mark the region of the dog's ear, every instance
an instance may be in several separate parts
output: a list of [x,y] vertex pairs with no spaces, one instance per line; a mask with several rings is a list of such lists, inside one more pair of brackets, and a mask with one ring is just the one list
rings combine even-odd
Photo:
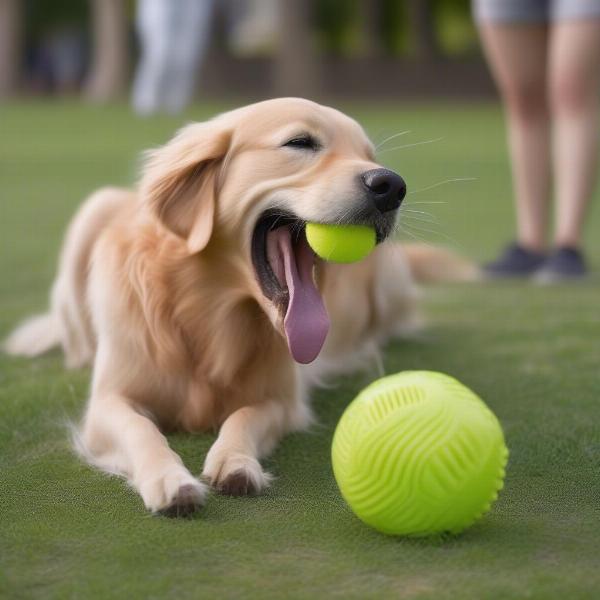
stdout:
[[231,130],[223,118],[211,121],[189,125],[180,130],[172,140],[162,147],[148,152],[144,173],[141,183],[141,194],[155,216],[171,231],[185,240],[190,253],[200,252],[208,243],[212,234],[217,190],[217,177],[221,163],[227,153],[231,139]]

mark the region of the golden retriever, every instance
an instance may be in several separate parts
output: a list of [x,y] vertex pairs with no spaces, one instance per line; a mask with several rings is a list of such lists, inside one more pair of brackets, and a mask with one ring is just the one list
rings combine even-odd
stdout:
[[[325,374],[359,367],[383,340],[416,322],[416,290],[401,247],[390,242],[379,244],[367,259],[352,265],[323,264],[309,248],[304,233],[304,222],[367,224],[375,229],[379,243],[392,234],[406,187],[399,176],[376,163],[373,147],[357,122],[335,110],[303,99],[276,99],[247,106],[183,128],[167,145],[149,152],[138,191],[104,188],[86,200],[68,228],[48,313],[25,322],[5,342],[7,352],[32,356],[60,344],[70,368],[94,362],[91,394],[78,436],[81,453],[98,468],[127,477],[150,511],[173,515],[188,515],[204,503],[208,484],[226,494],[259,493],[270,481],[259,462],[286,432],[304,428],[312,421],[307,396],[309,386]],[[169,446],[161,430],[203,431],[219,427],[219,436],[205,458],[202,481],[193,476]],[[448,258],[434,251],[412,249],[413,263],[425,273]],[[455,277],[469,276],[469,266],[452,259],[444,269]]]

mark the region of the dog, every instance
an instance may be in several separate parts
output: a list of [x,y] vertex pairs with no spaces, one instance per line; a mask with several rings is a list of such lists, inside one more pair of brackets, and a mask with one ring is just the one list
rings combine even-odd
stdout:
[[[272,479],[259,463],[287,432],[305,429],[312,421],[308,397],[310,387],[327,375],[361,367],[385,340],[418,324],[418,292],[411,272],[458,279],[471,277],[470,266],[435,249],[406,249],[390,241],[407,187],[400,176],[377,163],[373,146],[360,126],[342,112],[302,99],[272,99],[225,113],[206,122],[187,125],[166,145],[148,152],[137,190],[102,188],[84,202],[68,228],[51,294],[49,313],[25,321],[3,345],[8,353],[34,356],[60,344],[69,368],[93,364],[91,393],[77,437],[79,451],[93,466],[126,477],[151,512],[185,517],[203,505],[210,485],[224,494],[259,494]],[[378,246],[365,260],[349,265],[325,263],[309,248],[304,231],[305,222],[367,225],[375,229]],[[194,477],[167,443],[164,431],[199,432],[218,428],[218,437],[206,456],[201,479]]]

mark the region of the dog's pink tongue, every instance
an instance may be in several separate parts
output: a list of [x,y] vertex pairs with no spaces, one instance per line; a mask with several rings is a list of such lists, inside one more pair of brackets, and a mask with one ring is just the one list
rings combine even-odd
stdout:
[[285,277],[289,293],[289,302],[284,322],[289,348],[293,358],[298,362],[304,364],[312,362],[318,355],[324,343],[329,330],[330,322],[322,298],[313,281],[312,272],[315,256],[305,239],[301,240],[294,250],[289,229],[285,227],[280,229],[279,246],[283,259]]

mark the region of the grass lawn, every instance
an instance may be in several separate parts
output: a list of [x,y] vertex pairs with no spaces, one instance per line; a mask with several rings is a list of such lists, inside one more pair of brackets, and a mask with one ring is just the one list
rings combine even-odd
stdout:
[[[213,496],[196,520],[179,521],[147,515],[138,496],[118,479],[108,477],[81,464],[70,451],[65,423],[81,414],[88,387],[89,372],[64,372],[58,352],[30,361],[0,356],[0,598],[313,598],[540,598],[597,598],[600,593],[600,287],[594,282],[579,286],[542,289],[523,284],[436,287],[425,292],[429,328],[420,338],[392,345],[386,355],[386,370],[431,369],[451,373],[480,393],[502,421],[511,453],[505,489],[490,514],[461,536],[450,539],[413,540],[388,538],[365,527],[343,504],[332,475],[329,452],[334,427],[347,403],[375,374],[343,379],[338,387],[316,393],[315,404],[320,423],[313,431],[287,437],[266,465],[278,478],[263,497],[238,499]],[[75,104],[31,104],[0,108],[0,337],[25,315],[44,308],[63,228],[83,195],[104,183],[129,184],[135,179],[138,151],[166,140],[182,121],[173,119],[137,120],[123,106],[100,110]],[[410,188],[407,207],[427,214],[406,212],[427,222],[406,218],[406,235],[451,245],[478,260],[488,258],[512,235],[512,207],[501,114],[493,105],[403,107],[354,105],[344,107],[361,121],[376,141],[403,130],[412,131],[386,145],[390,147],[441,138],[437,141],[381,154],[382,162],[404,174]],[[170,442],[193,472],[198,472],[213,436],[173,435]],[[588,235],[591,264],[600,265],[600,237]],[[192,111],[187,117],[200,119],[223,107],[205,106]],[[589,219],[588,234],[599,231],[599,211]],[[474,177],[434,187],[441,181]]]

